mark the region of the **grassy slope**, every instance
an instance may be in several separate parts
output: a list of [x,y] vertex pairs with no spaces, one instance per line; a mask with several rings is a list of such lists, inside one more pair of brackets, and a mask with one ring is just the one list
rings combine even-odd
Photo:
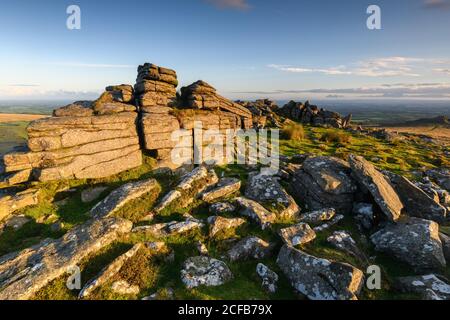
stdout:
[[[139,297],[117,296],[110,291],[107,285],[96,291],[92,298],[99,299],[122,299],[139,298],[155,292],[163,287],[171,287],[175,289],[176,298],[203,299],[293,299],[297,297],[275,263],[275,257],[263,261],[280,275],[279,292],[274,295],[267,294],[261,288],[261,282],[255,272],[257,261],[252,261],[228,264],[235,277],[233,281],[220,287],[207,288],[203,287],[192,290],[185,289],[180,280],[180,271],[183,261],[190,256],[197,255],[195,240],[203,240],[214,257],[220,258],[229,247],[218,241],[211,241],[206,238],[207,229],[181,237],[173,237],[166,240],[175,253],[175,261],[171,263],[161,261],[159,257],[149,256],[144,252],[121,271],[121,275],[132,283],[140,285],[142,290]],[[128,181],[151,177],[152,160],[146,157],[146,163],[142,167],[111,178],[91,181],[68,181],[40,184],[45,193],[40,205],[22,210],[23,215],[31,216],[34,220],[18,231],[8,230],[0,236],[0,255],[27,247],[47,237],[56,238],[75,225],[87,220],[86,212],[96,203],[83,204],[80,199],[81,190],[91,185],[106,184],[110,188],[102,196],[106,196],[110,190]],[[345,158],[349,152],[363,155],[370,160],[377,156],[376,165],[381,168],[403,173],[423,167],[433,167],[442,164],[448,165],[448,159],[442,159],[442,147],[423,145],[418,142],[398,142],[391,144],[372,138],[353,135],[349,143],[324,143],[321,139],[322,135],[336,129],[312,128],[305,128],[305,139],[298,141],[280,140],[281,152],[286,155],[308,152]],[[314,243],[304,248],[307,252],[322,257],[350,263],[364,270],[364,266],[327,244],[326,237],[336,230],[348,230],[361,246],[367,250],[369,256],[376,255],[367,239],[367,235],[361,235],[351,218],[347,218],[344,222],[322,233]],[[127,250],[136,242],[154,240],[143,235],[130,235],[124,237],[95,256],[82,263],[82,282],[85,283],[116,257]],[[408,268],[383,255],[377,254],[374,263],[381,264],[383,271],[383,289],[379,291],[363,291],[362,299],[413,298],[415,296],[399,295],[391,290],[390,285],[392,276],[413,274]],[[65,285],[65,277],[56,280],[39,292],[35,299],[75,299],[77,292],[70,292]],[[279,248],[281,243],[276,231],[285,225],[281,220],[272,230],[262,231],[253,224],[246,224],[235,232],[238,237],[256,235],[268,241],[275,242]],[[183,212],[191,211],[195,217],[204,218],[208,216],[207,206],[200,202],[196,202],[188,208],[177,208],[156,218],[156,222],[181,220]],[[136,218],[151,210],[155,196],[141,198],[119,212],[121,216]],[[218,173],[228,176],[239,176],[243,181],[243,190],[247,177],[247,171],[236,165],[217,168]],[[55,233],[50,230],[51,221],[40,223],[35,221],[52,213],[65,223],[63,231]],[[162,186],[161,196],[177,181],[172,177],[155,176]],[[62,205],[54,205],[54,200],[68,199]],[[58,191],[69,188],[77,190],[71,193]],[[443,272],[450,276],[450,268]]]
[[18,121],[20,122],[0,123],[0,156],[10,151],[15,147],[27,144],[26,143],[27,135],[25,129],[29,122],[22,121]]

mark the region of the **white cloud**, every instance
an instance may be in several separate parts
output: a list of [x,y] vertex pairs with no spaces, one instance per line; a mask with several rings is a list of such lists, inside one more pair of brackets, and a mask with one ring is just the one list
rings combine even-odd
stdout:
[[246,10],[251,8],[251,7],[247,2],[247,0],[206,0],[207,2],[212,4],[216,6],[217,7],[225,9],[229,9]]
[[[285,65],[273,64],[268,65],[269,68],[272,68],[280,71],[294,73],[319,73],[329,75],[350,75],[368,77],[419,77],[431,69],[435,72],[446,73],[449,69],[441,67],[444,65],[450,65],[450,60],[434,59],[427,59],[396,56],[392,57],[387,57],[365,60],[349,64],[348,66],[344,65],[324,68],[318,67],[311,68],[309,67]],[[434,66],[439,66],[442,68],[432,68]]]
[[433,72],[448,74],[446,75],[450,75],[450,68],[444,69],[446,68],[437,68],[432,70],[435,71]]

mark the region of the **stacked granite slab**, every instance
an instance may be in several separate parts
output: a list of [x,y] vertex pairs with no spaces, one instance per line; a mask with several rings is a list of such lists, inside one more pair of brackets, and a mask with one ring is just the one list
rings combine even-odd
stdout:
[[135,105],[131,104],[134,99],[128,95],[133,95],[131,86],[125,86],[122,94],[118,86],[108,87],[106,92],[95,102],[81,101],[55,110],[52,117],[37,120],[32,122],[27,128],[28,136],[28,150],[24,152],[12,153],[4,156],[4,169],[7,174],[18,177],[23,176],[23,179],[15,179],[14,183],[21,183],[33,179],[44,181],[67,179],[78,179],[101,178],[116,174],[141,165],[142,158],[136,126],[137,116]]
[[244,129],[248,129],[252,127],[252,114],[248,109],[241,105],[225,98],[217,94],[216,89],[207,83],[201,80],[181,89],[181,98],[183,107],[194,109],[213,110],[220,110],[225,112],[229,112],[238,116],[241,118],[241,127]]

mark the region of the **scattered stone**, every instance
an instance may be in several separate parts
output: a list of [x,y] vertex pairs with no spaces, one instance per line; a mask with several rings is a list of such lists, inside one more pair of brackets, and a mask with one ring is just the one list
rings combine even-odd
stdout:
[[204,256],[208,256],[209,254],[209,252],[205,244],[200,241],[199,240],[196,244],[197,250],[198,250],[200,255]]
[[385,252],[402,261],[410,265],[414,270],[419,272],[433,270],[438,270],[446,266],[446,262],[444,257],[442,245],[439,235],[439,225],[432,221],[416,218],[409,218],[404,221],[399,222],[396,224],[391,224],[371,236],[371,240],[375,246],[375,250]]
[[279,234],[285,244],[292,246],[304,245],[311,242],[316,238],[316,234],[312,228],[306,223],[299,223],[299,224],[286,228],[280,229]]
[[277,283],[279,279],[278,275],[263,264],[259,263],[256,268],[256,271],[258,275],[262,280],[262,286],[264,290],[268,292],[274,294],[277,290]]
[[348,232],[344,231],[337,231],[327,238],[327,241],[336,248],[352,256],[362,262],[367,264],[367,259],[362,251],[358,247],[355,240],[351,236]]
[[107,190],[109,188],[105,187],[100,187],[102,186],[98,187],[93,187],[82,191],[81,195],[81,199],[83,203],[90,203],[99,198],[101,194]]
[[329,260],[314,257],[292,247],[286,245],[282,247],[277,260],[277,263],[291,283],[294,288],[302,294],[312,300],[355,300],[363,285],[364,279],[364,275],[362,271],[348,264],[336,262]]
[[173,190],[166,194],[159,204],[155,207],[154,211],[157,213],[159,213],[168,207],[178,199],[180,199],[182,195],[180,191],[174,190]]
[[95,218],[106,217],[113,215],[117,211],[131,201],[139,198],[148,193],[154,193],[156,197],[160,191],[160,187],[158,182],[154,179],[149,179],[141,181],[128,183],[122,186],[110,193],[105,199],[100,202],[90,210],[90,215]]
[[76,265],[85,258],[97,252],[110,244],[114,241],[121,235],[130,231],[132,227],[132,222],[123,219],[113,218],[103,218],[89,221],[70,230],[62,238],[55,240],[45,240],[37,245],[25,250],[7,255],[0,258],[0,300],[25,300],[29,299],[37,292],[53,280],[58,278],[65,274],[70,267]]
[[246,197],[252,200],[272,206],[272,209],[277,211],[279,216],[283,218],[296,218],[300,211],[300,209],[294,200],[284,189],[279,182],[276,177],[269,172],[265,172],[263,168],[260,173],[256,174],[256,173],[250,175],[245,193]]
[[386,179],[383,174],[378,171],[373,165],[360,156],[350,155],[349,160],[353,175],[359,183],[365,187],[372,195],[375,201],[382,211],[390,221],[398,221],[404,207],[399,197],[388,181]]
[[243,260],[254,259],[258,260],[263,259],[271,255],[274,248],[274,246],[263,240],[257,237],[249,236],[239,242],[229,250],[227,254],[229,259],[233,262]]
[[191,231],[196,230],[201,228],[205,225],[197,220],[189,220],[180,222],[174,221],[166,223],[162,223],[150,225],[136,227],[131,231],[134,233],[144,233],[152,236],[156,238],[160,238],[172,236],[187,233]]
[[261,205],[255,201],[243,197],[239,197],[235,199],[241,208],[240,214],[248,217],[252,219],[260,225],[263,230],[270,226],[276,219],[276,214],[272,213],[267,210]]
[[30,169],[26,169],[24,170],[23,170],[7,174],[0,183],[0,188],[5,188],[23,183],[30,181],[32,177],[32,170]]
[[335,208],[336,212],[342,214],[347,214],[351,211],[354,200],[354,194],[357,190],[357,185],[351,177],[349,164],[340,159],[331,157],[313,157],[305,160],[300,169],[296,171],[291,183],[291,187],[295,195],[306,205],[309,210],[320,210],[324,208]]
[[337,211],[333,208],[328,208],[319,210],[309,212],[302,214],[299,220],[302,222],[312,225],[316,225],[330,220],[335,216],[336,212]]
[[343,216],[345,215],[337,215],[327,222],[313,228],[314,232],[318,233],[328,229],[337,224],[346,217]]
[[402,292],[409,293],[414,293],[421,294],[424,300],[450,300],[450,286],[448,282],[444,281],[434,274],[429,274],[429,275],[406,277],[401,277],[396,279],[395,283],[395,287]]
[[228,202],[219,202],[212,204],[209,209],[211,213],[215,215],[227,214],[232,213],[236,211],[236,207],[232,204]]
[[51,224],[50,229],[51,231],[56,233],[57,232],[61,232],[64,228],[64,223],[60,221],[58,221]]
[[437,203],[423,191],[417,187],[405,177],[391,173],[389,173],[389,179],[403,204],[405,207],[406,214],[410,216],[426,219],[435,221],[439,223],[445,221],[447,212],[446,208]]
[[24,191],[17,193],[13,195],[6,195],[0,196],[0,222],[9,216],[16,211],[24,208],[29,206],[38,205],[40,190],[36,189],[29,189]]
[[79,299],[85,298],[91,294],[95,289],[101,286],[111,279],[114,276],[118,273],[125,263],[136,255],[138,251],[142,248],[142,244],[138,243],[131,249],[124,254],[120,256],[107,266],[93,279],[88,282],[84,287],[79,294]]
[[119,281],[114,282],[111,287],[112,291],[118,294],[123,295],[138,295],[140,291],[140,290],[139,286],[129,284],[128,282],[123,280],[119,280]]
[[214,238],[218,233],[225,232],[231,229],[235,229],[246,223],[246,220],[245,220],[241,218],[226,218],[219,216],[212,216],[207,219],[208,224],[210,225],[209,236],[210,238]]
[[219,286],[231,280],[233,276],[227,265],[222,261],[212,258],[203,256],[202,256],[188,258],[184,263],[181,272],[181,280],[189,290],[200,286]]
[[450,169],[441,168],[439,169],[432,169],[425,172],[425,174],[429,177],[442,188],[450,192]]
[[374,225],[374,218],[373,205],[368,203],[355,203],[353,209],[353,213],[355,218],[362,227],[368,230],[372,229]]
[[241,187],[241,181],[235,178],[222,178],[219,182],[212,190],[207,191],[202,194],[202,200],[206,202],[211,202],[221,198],[224,198],[233,194],[239,191]]
[[148,301],[163,300],[167,301],[170,300],[174,300],[175,296],[175,291],[171,288],[163,288],[157,292],[147,297],[142,298],[141,300]]

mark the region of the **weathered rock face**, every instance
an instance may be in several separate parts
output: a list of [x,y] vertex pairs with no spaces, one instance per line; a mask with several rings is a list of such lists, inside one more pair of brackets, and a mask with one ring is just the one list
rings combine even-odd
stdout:
[[446,235],[447,234],[440,233],[439,236],[442,243],[444,256],[446,260],[447,264],[450,264],[450,236]]
[[405,207],[406,215],[432,220],[440,223],[446,220],[447,211],[444,207],[437,203],[432,199],[423,191],[417,187],[405,177],[390,173],[389,175],[389,179],[400,199]]
[[116,174],[123,171],[137,167],[143,162],[135,123],[137,114],[133,112],[124,112],[119,114],[98,116],[71,116],[46,118],[34,121],[27,128],[29,138],[28,146],[31,151],[4,155],[5,172],[14,172],[26,170],[33,170],[33,175],[41,181],[68,179],[101,178]]
[[439,225],[432,221],[416,218],[409,218],[404,221],[389,225],[371,236],[371,240],[375,246],[375,250],[385,252],[410,265],[415,270],[421,272],[421,271],[438,270],[446,266],[446,262],[444,257],[442,245],[439,235]]
[[293,198],[288,194],[280,184],[278,180],[275,176],[262,172],[257,174],[251,174],[249,178],[245,194],[247,198],[254,200],[272,207],[271,209],[277,211],[279,216],[283,218],[297,218],[300,211],[300,209]]
[[371,229],[374,225],[374,216],[373,205],[369,203],[355,203],[353,208],[353,212],[355,220],[359,223],[359,225],[365,229]]
[[375,201],[382,211],[390,221],[397,221],[402,213],[404,207],[399,197],[382,173],[381,173],[370,163],[363,158],[363,157],[351,155],[349,158],[350,165],[352,169],[352,173],[356,180],[368,190],[372,195]]
[[401,277],[396,279],[395,284],[396,288],[403,292],[420,294],[424,300],[450,300],[450,285],[439,278],[433,274],[428,275],[408,277]]
[[241,209],[240,214],[250,218],[260,225],[263,230],[270,226],[276,219],[276,215],[274,213],[270,212],[257,202],[243,197],[239,197],[235,199],[237,203]]
[[88,117],[93,116],[94,112],[94,111],[92,107],[93,103],[92,101],[78,101],[63,107],[57,109],[53,111],[53,116],[56,117]]
[[202,200],[207,202],[211,202],[216,200],[222,198],[229,196],[239,191],[241,186],[241,180],[234,178],[222,178],[219,182],[215,187],[210,190],[205,191],[202,195]]
[[349,126],[353,115],[349,115],[344,118],[338,113],[321,109],[315,105],[311,105],[308,100],[304,104],[293,101],[290,102],[278,110],[278,113],[283,116],[291,119],[295,121],[298,121],[304,124],[319,125],[328,125],[337,128],[345,128]]
[[131,231],[134,233],[143,233],[147,235],[151,236],[155,238],[161,238],[183,234],[202,228],[204,225],[201,221],[194,219],[189,219],[180,222],[174,221],[166,223],[161,223],[157,224],[140,226],[136,227]]
[[158,195],[160,191],[160,187],[158,182],[154,179],[142,180],[144,181],[133,182],[126,184],[113,191],[110,195],[100,202],[90,210],[90,215],[95,218],[108,217],[112,215],[129,202],[149,193],[152,193],[155,199]]
[[284,243],[290,246],[304,245],[312,241],[316,238],[316,234],[307,223],[301,223],[296,225],[286,228],[280,230],[279,233]]
[[212,216],[207,219],[207,221],[210,226],[209,236],[210,238],[214,238],[219,233],[228,231],[228,230],[237,228],[246,223],[246,220],[239,218],[226,218],[219,216]]
[[426,171],[426,175],[429,177],[436,183],[443,188],[449,192],[450,192],[450,170],[443,168],[442,169],[438,169],[430,170]]
[[82,225],[76,227],[71,230],[61,238],[57,240],[46,240],[40,244],[20,252],[9,254],[0,258],[0,300],[6,300],[29,299],[39,290],[53,280],[68,272],[70,267],[76,265],[83,259],[97,252],[117,239],[119,235],[130,231],[132,227],[132,223],[126,220],[114,218],[105,218],[97,220],[91,220]]
[[0,197],[0,222],[5,219],[9,216],[16,211],[26,207],[39,204],[38,203],[40,190],[36,189],[31,189],[20,192],[13,195],[4,195]]
[[261,263],[260,262],[257,266],[256,271],[258,275],[261,279],[262,281],[262,285],[263,289],[270,293],[275,293],[277,290],[277,283],[279,279],[278,275],[273,271],[268,268],[268,267]]
[[209,209],[212,214],[217,215],[226,214],[234,212],[236,209],[236,207],[232,204],[228,202],[217,202],[213,204],[211,204]]
[[263,240],[259,238],[250,236],[240,241],[232,248],[228,252],[228,257],[231,261],[235,261],[253,259],[263,259],[271,255],[274,248],[274,246]]
[[348,264],[331,261],[314,257],[294,248],[284,245],[281,250],[278,257],[277,263],[280,267],[295,289],[312,300],[355,300],[357,295],[362,287],[364,276],[362,271]]
[[358,187],[350,175],[350,167],[345,161],[331,157],[313,157],[304,161],[302,168],[296,171],[292,180],[291,184],[294,194],[311,210],[319,210],[325,208],[335,208],[338,213],[347,214],[352,210],[354,195]]
[[122,255],[117,258],[110,264],[106,267],[93,279],[88,282],[79,294],[79,298],[85,298],[91,294],[94,290],[104,284],[114,276],[118,273],[125,263],[127,261],[135,256],[138,251],[142,248],[142,244],[138,243],[131,249]]
[[278,111],[278,105],[274,102],[268,99],[261,99],[254,101],[236,101],[236,103],[242,105],[248,109],[253,115],[253,123],[254,127],[259,128],[263,128],[267,126],[272,127],[282,127],[281,120],[279,116],[275,113]]
[[231,280],[233,276],[227,265],[222,261],[204,256],[200,256],[196,257],[191,257],[184,262],[181,272],[181,279],[185,286],[190,289],[201,286],[219,286]]

